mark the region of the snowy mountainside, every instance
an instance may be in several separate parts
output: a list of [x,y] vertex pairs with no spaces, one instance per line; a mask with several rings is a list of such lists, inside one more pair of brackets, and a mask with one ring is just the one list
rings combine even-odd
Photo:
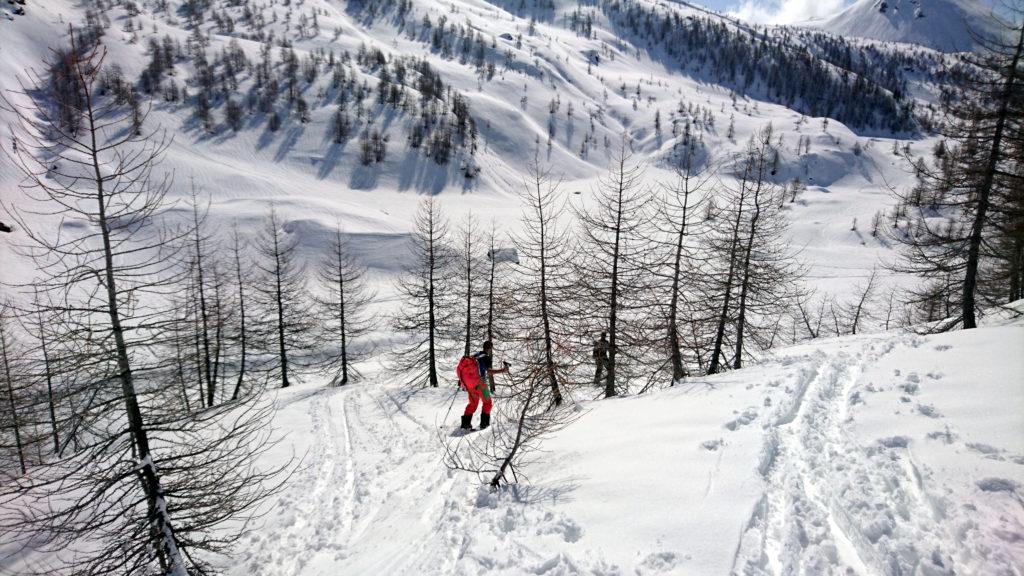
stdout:
[[[40,59],[66,44],[69,21],[101,40],[120,73],[107,75],[103,89],[151,107],[147,128],[163,127],[173,139],[161,168],[176,175],[170,198],[187,200],[191,183],[210,198],[211,230],[224,230],[235,222],[249,238],[261,229],[272,203],[309,259],[320,253],[338,223],[381,294],[376,310],[383,319],[397,310],[392,281],[403,265],[412,216],[421,198],[430,195],[456,223],[468,213],[515,233],[526,166],[535,159],[552,168],[573,205],[585,203],[624,135],[652,188],[672,180],[673,154],[682,137],[700,140],[706,157],[727,158],[770,122],[779,145],[776,183],[801,185],[786,204],[791,243],[807,266],[807,286],[841,302],[862,290],[872,271],[893,257],[893,246],[874,228],[889,226],[892,191],[913,185],[913,174],[898,151],[927,156],[934,143],[921,119],[938,90],[929,73],[945,58],[926,49],[855,44],[817,32],[747,26],[680,3],[550,0],[239,1],[235,0],[28,0],[26,15],[0,19],[0,87],[15,87],[28,66],[46,74]],[[452,388],[411,390],[376,356],[360,382],[332,388],[323,374],[276,393],[277,427],[283,442],[264,456],[271,465],[297,455],[304,462],[229,557],[216,566],[232,576],[360,574],[1014,574],[1024,559],[1024,446],[1020,432],[1023,326],[1018,320],[961,333],[922,337],[898,331],[822,340],[771,351],[754,366],[637,396],[579,403],[579,421],[548,439],[527,483],[497,493],[480,488],[478,478],[444,467],[444,448],[463,449],[487,432],[451,442],[447,434],[465,397]],[[0,200],[30,213],[32,205],[9,158],[0,154]],[[0,271],[5,279],[31,279],[31,265],[9,249],[17,231],[0,236]],[[43,230],[82,225],[33,214],[24,223]],[[907,280],[886,274],[884,289]],[[382,322],[378,341],[395,337]],[[804,70],[818,83],[799,82]],[[0,109],[0,128],[12,119]]]
[[[243,543],[227,573],[236,576],[359,574],[759,574],[1014,574],[1024,556],[1024,509],[1020,504],[1024,475],[1024,444],[1020,431],[1023,325],[1018,322],[932,337],[895,332],[816,341],[778,351],[760,365],[712,377],[699,377],[648,395],[582,403],[580,420],[544,443],[540,462],[527,469],[531,484],[496,493],[478,486],[474,477],[444,469],[439,434],[454,389],[398,389],[385,372],[349,387],[281,391],[279,426],[289,431],[286,441],[271,458],[307,453],[307,465],[287,492],[268,505],[271,512]],[[452,449],[466,449],[479,435],[449,442]]]
[[880,41],[918,44],[946,52],[970,51],[977,47],[976,34],[986,37],[995,33],[990,20],[990,10],[978,0],[858,0],[841,12],[827,19],[807,23],[806,25],[824,30],[836,35],[866,38]]
[[[781,143],[779,184],[799,178],[809,190],[793,207],[795,242],[806,245],[813,273],[826,289],[841,291],[890,252],[888,247],[849,226],[855,217],[863,226],[888,205],[888,188],[910,181],[905,165],[888,152],[893,134],[885,128],[912,124],[911,104],[930,100],[935,87],[921,81],[904,90],[902,55],[856,50],[750,27],[685,5],[607,1],[581,7],[569,2],[490,2],[459,0],[442,6],[417,0],[367,3],[308,0],[302,3],[176,2],[77,2],[59,0],[29,5],[27,15],[0,21],[0,75],[4,86],[15,86],[27,66],[42,70],[41,57],[67,43],[67,23],[77,22],[102,41],[121,73],[110,78],[110,90],[130,92],[152,109],[146,125],[166,129],[174,138],[163,167],[177,176],[171,197],[186,198],[189,181],[212,198],[211,219],[215,225],[236,221],[246,230],[257,226],[272,200],[311,251],[338,221],[365,255],[379,254],[381,245],[399,250],[419,194],[437,194],[454,220],[470,209],[481,218],[518,213],[517,195],[526,166],[536,157],[565,179],[565,191],[588,191],[625,134],[652,183],[672,179],[668,168],[678,141],[689,133],[721,158],[741,148],[752,133],[772,122]],[[880,106],[851,107],[851,103],[875,102],[817,86],[812,92],[826,99],[808,102],[800,84],[772,84],[769,61],[778,66],[810,61],[820,80],[839,78],[843,69],[864,76]],[[741,63],[735,52],[760,34],[772,40],[769,60]],[[24,202],[13,165],[0,157],[0,195]],[[683,23],[671,33],[692,42],[708,42],[705,52],[668,52],[666,46],[682,46],[665,32],[676,21]],[[837,264],[832,248],[813,241],[824,234],[854,248]],[[374,257],[369,264],[386,276],[400,264]],[[790,59],[814,43],[818,59]],[[645,13],[661,21],[658,27],[635,27]],[[856,127],[822,117],[843,112]],[[835,51],[853,54],[853,59],[829,57]],[[820,248],[830,252],[816,268]],[[826,220],[813,215],[827,204]],[[895,92],[914,93],[896,102]],[[231,107],[240,112],[232,127]]]

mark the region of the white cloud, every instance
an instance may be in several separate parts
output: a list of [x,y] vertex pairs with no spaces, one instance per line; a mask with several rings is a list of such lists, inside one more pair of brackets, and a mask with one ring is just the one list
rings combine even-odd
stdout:
[[778,24],[789,24],[807,21],[812,19],[825,18],[840,12],[848,4],[848,0],[744,0],[740,5],[729,11],[730,15],[750,22]]

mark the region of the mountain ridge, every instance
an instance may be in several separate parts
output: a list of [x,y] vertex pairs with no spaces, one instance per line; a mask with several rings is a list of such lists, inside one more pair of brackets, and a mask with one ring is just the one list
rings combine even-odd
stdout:
[[979,46],[978,36],[984,38],[996,36],[997,32],[990,19],[990,11],[978,0],[858,0],[840,12],[828,18],[802,23],[801,26],[819,29],[841,36],[849,36],[887,42],[917,44],[945,52],[960,52],[976,50]]

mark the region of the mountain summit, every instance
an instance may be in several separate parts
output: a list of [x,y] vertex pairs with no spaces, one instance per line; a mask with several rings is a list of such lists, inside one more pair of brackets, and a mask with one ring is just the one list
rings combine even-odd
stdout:
[[807,23],[806,26],[819,28],[837,35],[860,37],[883,41],[919,44],[946,52],[968,51],[977,48],[976,34],[987,35],[994,33],[990,12],[979,0],[857,0],[854,4],[832,17]]

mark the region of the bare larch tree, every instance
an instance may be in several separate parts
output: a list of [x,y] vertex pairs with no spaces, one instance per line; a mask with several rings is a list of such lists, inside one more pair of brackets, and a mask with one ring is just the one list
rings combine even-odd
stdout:
[[325,313],[323,331],[335,348],[325,356],[323,367],[334,374],[332,385],[346,385],[350,380],[350,374],[357,374],[352,365],[366,357],[369,348],[358,341],[367,335],[375,326],[369,307],[375,297],[375,293],[366,283],[366,271],[352,255],[339,224],[325,254],[320,261],[317,270],[322,296],[317,298],[318,304]]
[[422,201],[414,219],[410,243],[412,253],[410,264],[399,281],[397,287],[402,300],[401,306],[394,319],[395,330],[408,337],[409,342],[396,356],[396,370],[407,374],[408,384],[438,387],[438,359],[451,351],[450,340],[445,337],[455,333],[458,313],[453,287],[455,281],[457,253],[449,243],[448,223],[435,200],[431,197]]
[[231,409],[188,413],[168,394],[176,394],[161,347],[174,319],[167,306],[180,281],[179,248],[191,232],[167,225],[171,179],[153,172],[168,144],[158,132],[141,133],[136,112],[97,90],[105,56],[102,46],[79,46],[72,32],[70,49],[55,51],[49,79],[32,74],[29,85],[3,94],[2,105],[15,118],[16,153],[8,153],[23,175],[24,206],[1,205],[25,234],[16,249],[36,264],[38,276],[14,288],[38,295],[35,311],[46,317],[55,337],[49,341],[76,373],[56,394],[76,417],[67,435],[73,448],[36,463],[28,475],[0,486],[0,538],[42,553],[36,572],[51,574],[158,573],[176,576],[205,572],[209,565],[200,552],[226,552],[239,532],[224,523],[245,518],[272,487],[250,461],[266,449],[267,403],[255,403]]
[[643,180],[643,171],[640,165],[634,163],[625,139],[613,158],[608,172],[600,181],[589,204],[575,207],[581,239],[579,244],[580,254],[575,260],[578,277],[579,301],[584,303],[588,313],[587,325],[595,332],[607,332],[609,345],[603,396],[612,397],[625,390],[631,376],[639,369],[639,356],[645,347],[640,318],[642,311],[641,297],[648,287],[648,265],[645,261],[649,247],[644,229],[650,219],[651,195]]
[[570,346],[575,337],[574,307],[569,304],[574,283],[573,256],[574,245],[569,226],[558,219],[565,214],[566,197],[559,190],[560,180],[556,179],[535,160],[530,166],[530,177],[524,184],[520,194],[523,210],[521,231],[513,236],[513,241],[520,256],[521,264],[515,276],[514,326],[516,346],[524,350],[540,350],[536,355],[521,354],[520,359],[533,358],[541,361],[541,367],[524,365],[523,369],[529,371],[537,370],[546,381],[548,390],[548,404],[560,405],[563,400],[563,391],[570,379],[570,367],[574,364]]
[[273,379],[279,381],[282,388],[289,387],[294,381],[296,374],[311,364],[309,351],[314,348],[316,324],[313,318],[310,296],[307,290],[305,268],[298,252],[298,237],[285,231],[276,207],[270,205],[264,227],[255,242],[259,259],[255,262],[261,277],[256,286],[256,301],[257,317],[264,319],[260,332],[264,350],[269,358],[266,368]]

